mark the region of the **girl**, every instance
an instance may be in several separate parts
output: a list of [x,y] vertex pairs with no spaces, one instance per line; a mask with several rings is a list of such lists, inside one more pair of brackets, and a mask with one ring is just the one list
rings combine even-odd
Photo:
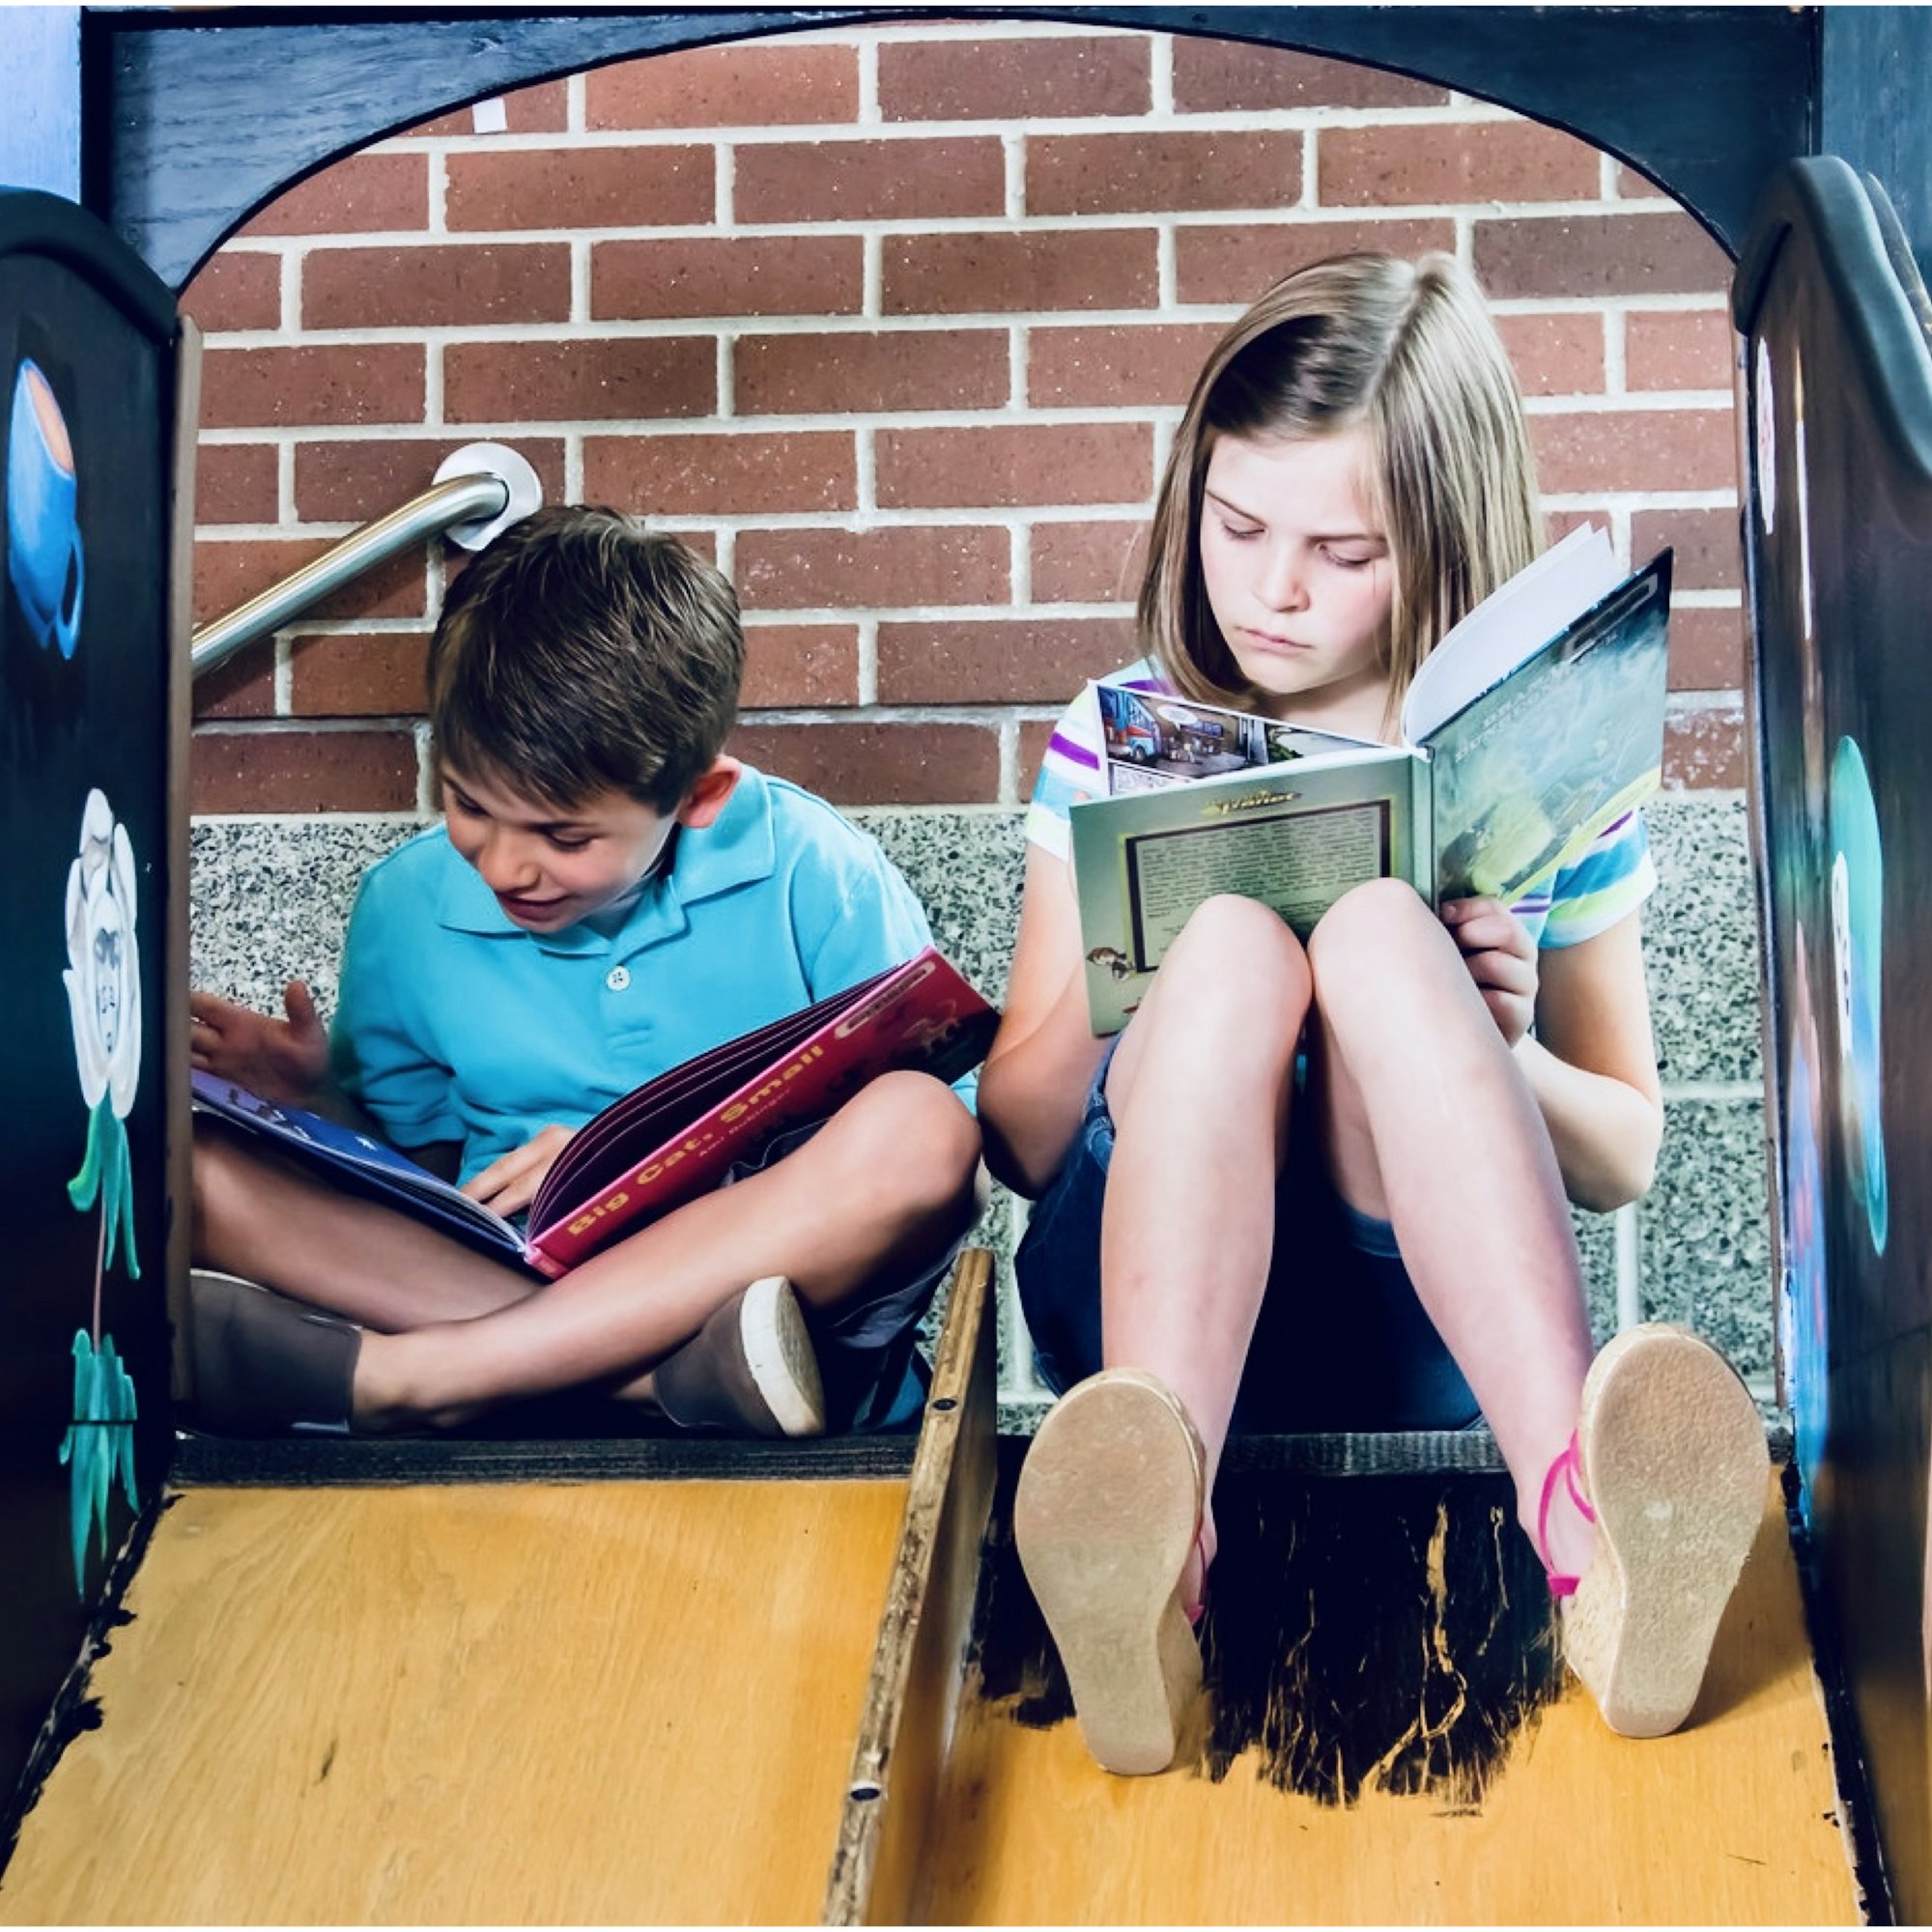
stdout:
[[[1683,1721],[1764,1505],[1767,1459],[1756,1406],[1721,1356],[1679,1328],[1639,1327],[1593,1356],[1569,1201],[1602,1211],[1637,1198],[1651,1180],[1663,1120],[1639,945],[1638,906],[1656,882],[1640,816],[1632,814],[1531,898],[1428,905],[1406,883],[1381,879],[1344,895],[1303,943],[1266,907],[1230,895],[1204,902],[1172,946],[1129,1025],[1111,1042],[1089,1035],[1066,807],[1097,784],[1098,707],[1076,701],[1057,728],[1033,799],[1022,917],[1005,1018],[980,1080],[980,1120],[993,1171],[1037,1203],[1016,1262],[1041,1374],[1063,1395],[1031,1447],[1014,1507],[1019,1552],[1065,1667],[1089,1748],[1108,1770],[1151,1773],[1168,1765],[1201,1665],[1192,1632],[1216,1545],[1208,1499],[1230,1425],[1328,1430],[1457,1428],[1487,1417],[1563,1612],[1567,1657],[1617,1730],[1656,1735]],[[1515,378],[1475,287],[1454,261],[1360,255],[1316,264],[1282,280],[1234,326],[1204,368],[1177,435],[1158,497],[1138,617],[1151,655],[1119,679],[1358,737],[1390,739],[1409,677],[1446,630],[1541,549],[1540,511]]]

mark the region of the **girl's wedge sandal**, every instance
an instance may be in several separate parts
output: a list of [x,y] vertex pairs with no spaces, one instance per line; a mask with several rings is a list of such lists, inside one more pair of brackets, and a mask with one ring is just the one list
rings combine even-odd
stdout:
[[1683,1724],[1696,1701],[1719,1621],[1764,1517],[1770,1466],[1762,1419],[1742,1379],[1719,1351],[1682,1326],[1651,1322],[1622,1332],[1599,1353],[1585,1380],[1578,1430],[1545,1480],[1538,1539],[1548,1570],[1547,1518],[1560,1481],[1597,1526],[1597,1551],[1579,1578],[1550,1576],[1551,1590],[1561,1600],[1565,1657],[1613,1730],[1630,1737],[1660,1737]]
[[1202,1530],[1205,1453],[1180,1401],[1151,1374],[1120,1369],[1104,1371],[1070,1389],[1042,1423],[1022,1468],[1013,1508],[1015,1539],[1023,1568],[1063,1662],[1087,1747],[1101,1767],[1119,1774],[1146,1776],[1168,1768],[1179,1749],[1184,1718],[1200,1688],[1202,1658],[1179,1596],[1184,1568]]

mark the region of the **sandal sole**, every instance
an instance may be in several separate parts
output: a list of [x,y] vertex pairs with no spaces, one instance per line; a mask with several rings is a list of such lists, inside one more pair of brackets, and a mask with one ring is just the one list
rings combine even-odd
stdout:
[[1598,1354],[1585,1384],[1578,1434],[1583,1482],[1598,1515],[1598,1550],[1564,1611],[1564,1654],[1612,1729],[1628,1737],[1656,1737],[1676,1729],[1691,1714],[1719,1626],[1763,1519],[1770,1466],[1762,1421],[1747,1389],[1722,1355],[1688,1330],[1649,1323],[1617,1336]]
[[1179,1402],[1153,1378],[1132,1371],[1107,1371],[1069,1391],[1044,1420],[1022,1468],[1013,1510],[1015,1540],[1023,1569],[1062,1659],[1087,1747],[1102,1768],[1121,1775],[1149,1775],[1168,1769],[1179,1747],[1183,1719],[1201,1685],[1201,1653],[1178,1598],[1182,1573],[1199,1532],[1203,1506],[1203,1456],[1194,1431]]

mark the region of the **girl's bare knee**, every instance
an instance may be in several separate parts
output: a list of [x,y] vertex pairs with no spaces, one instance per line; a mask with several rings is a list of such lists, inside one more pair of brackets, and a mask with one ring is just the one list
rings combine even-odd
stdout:
[[1271,998],[1305,995],[1309,980],[1309,962],[1299,940],[1278,914],[1261,902],[1235,894],[1210,895],[1194,910],[1162,959],[1160,979],[1170,984],[1181,979],[1229,987],[1247,1000],[1262,992]]
[[1316,984],[1326,993],[1330,987],[1375,989],[1377,997],[1427,954],[1421,950],[1450,941],[1425,900],[1406,880],[1384,877],[1351,888],[1327,910],[1311,935],[1307,951]]

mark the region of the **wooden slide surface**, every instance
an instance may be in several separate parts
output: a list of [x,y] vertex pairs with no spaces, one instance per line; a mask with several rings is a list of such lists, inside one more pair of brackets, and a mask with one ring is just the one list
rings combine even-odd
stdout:
[[185,1492],[163,1516],[126,1603],[132,1615],[91,1680],[103,1721],[71,1745],[48,1779],[0,1884],[0,1923],[795,1922],[817,1918],[905,1492],[903,1480],[797,1480]]
[[[1662,1741],[1619,1740],[1536,1635],[1549,1609],[1520,1534],[1469,1481],[1411,1489],[1413,1540],[1398,1548],[1401,1514],[1381,1481],[1332,1482],[1289,1508],[1271,1537],[1291,1602],[1264,1603],[1256,1526],[1283,1514],[1283,1490],[1262,1486],[1256,1520],[1243,1524],[1238,1495],[1223,1513],[1223,1559],[1210,1599],[1209,1671],[1225,1679],[1212,1733],[1188,1766],[1154,1778],[1113,1778],[1095,1771],[1065,1710],[1064,1683],[1006,1588],[1010,1552],[992,1551],[995,1634],[981,1644],[941,1794],[918,1918],[928,1923],[1858,1923],[1859,1915],[1781,1500],[1775,1492],[1690,1726]],[[1456,1571],[1463,1558],[1492,1566],[1490,1588]],[[1421,1588],[1405,1593],[1406,1562]],[[1378,1566],[1376,1536],[1394,1552]]]

